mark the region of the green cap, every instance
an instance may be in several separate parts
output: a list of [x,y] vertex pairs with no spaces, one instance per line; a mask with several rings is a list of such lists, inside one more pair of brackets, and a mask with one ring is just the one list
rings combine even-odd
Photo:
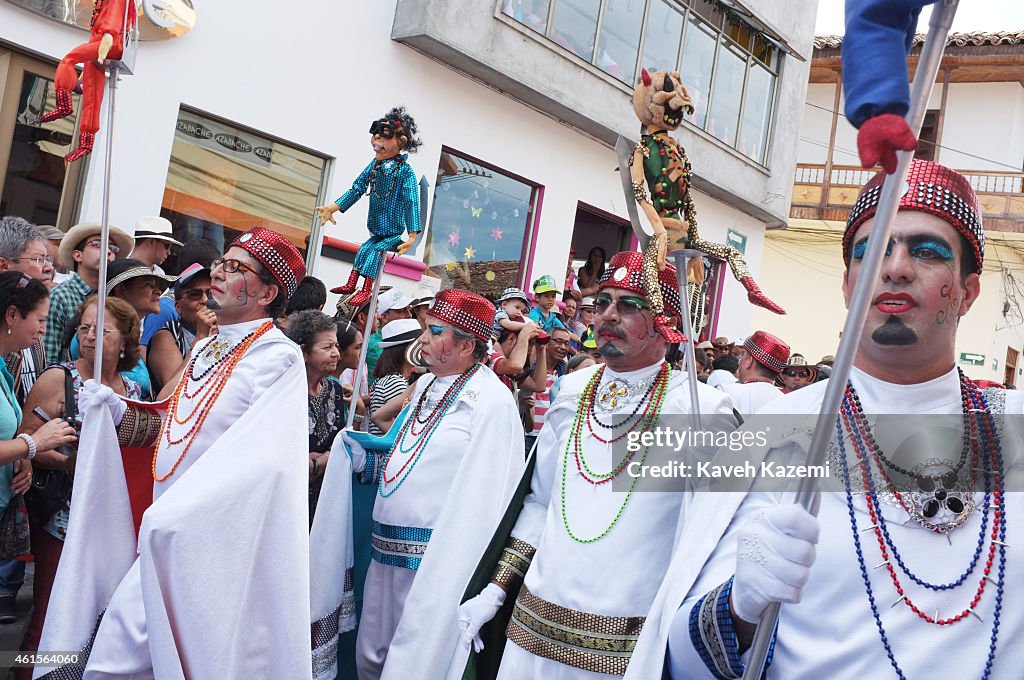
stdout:
[[554,277],[550,275],[543,275],[533,283],[533,291],[535,295],[551,292],[559,292]]
[[584,332],[581,337],[581,343],[584,348],[591,349],[596,349],[597,347],[596,339],[593,326],[589,326]]

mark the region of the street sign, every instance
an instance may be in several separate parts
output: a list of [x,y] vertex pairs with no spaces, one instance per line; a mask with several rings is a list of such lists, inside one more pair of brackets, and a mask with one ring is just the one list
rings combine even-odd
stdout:
[[960,363],[969,365],[980,366],[985,364],[986,355],[963,352],[960,355]]
[[727,229],[727,243],[738,250],[741,254],[745,254],[745,248],[747,241],[747,236],[744,234],[731,228]]

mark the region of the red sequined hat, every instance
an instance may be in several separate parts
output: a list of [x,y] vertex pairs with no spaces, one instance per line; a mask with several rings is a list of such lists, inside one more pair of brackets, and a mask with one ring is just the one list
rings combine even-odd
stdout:
[[744,350],[759,363],[773,371],[780,372],[784,370],[790,357],[790,347],[780,339],[764,331],[757,331],[744,342]]
[[299,282],[304,278],[306,273],[303,258],[297,249],[283,236],[269,229],[256,226],[241,235],[228,247],[237,247],[243,249],[264,266],[276,280],[289,298],[294,293]]
[[428,313],[450,323],[454,326],[471,334],[485,342],[491,338],[493,321],[496,310],[495,306],[489,300],[472,292],[460,289],[447,289],[437,293]]
[[[937,216],[949,223],[966,238],[973,252],[976,272],[981,273],[984,257],[984,235],[980,208],[977,196],[966,177],[952,169],[927,161],[913,158],[899,204],[899,210],[912,210],[926,212]],[[849,214],[842,244],[844,261],[849,265],[851,239],[858,228],[875,214],[879,202],[885,173],[880,171],[864,187]]]
[[[643,254],[636,252],[623,251],[614,255],[606,266],[604,275],[599,282],[599,289],[618,288],[634,291],[650,299],[648,292],[644,284],[643,263]],[[666,317],[674,317],[676,325],[681,321],[681,306],[678,288],[676,268],[669,262],[664,270],[658,273],[659,286],[664,306],[664,314],[655,319],[657,329],[668,342],[678,343],[687,341],[685,336],[674,326],[669,323]]]

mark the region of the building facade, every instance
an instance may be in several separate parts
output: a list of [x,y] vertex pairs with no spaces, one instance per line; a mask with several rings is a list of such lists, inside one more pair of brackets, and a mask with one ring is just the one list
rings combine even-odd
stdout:
[[[951,33],[926,115],[917,155],[964,172],[979,195],[986,234],[986,261],[982,279],[982,295],[959,326],[957,354],[960,365],[969,376],[1022,385],[1020,353],[1024,347],[1024,129],[1024,33]],[[823,310],[820,314],[772,318],[755,311],[754,325],[776,331],[811,360],[835,352],[845,316],[840,286],[844,268],[839,246],[846,217],[863,184],[875,171],[861,169],[856,151],[856,130],[842,117],[843,99],[840,57],[841,37],[816,38],[805,109],[799,137],[798,158],[788,230],[768,233],[762,265],[763,285],[768,289],[781,289],[779,302],[785,306],[791,300],[802,309]],[[911,74],[916,65],[922,41],[919,35],[910,57]]]
[[[133,75],[121,77],[116,97],[110,194],[112,223],[129,228],[140,215],[164,214],[183,238],[203,236],[219,244],[256,222],[277,228],[305,249],[312,273],[334,286],[345,278],[356,246],[367,237],[365,199],[322,231],[314,226],[313,207],[339,197],[371,159],[368,125],[394,105],[404,105],[417,120],[424,144],[409,162],[426,181],[426,233],[409,256],[387,262],[384,282],[411,292],[417,285],[467,287],[488,294],[550,274],[563,281],[571,247],[579,265],[592,245],[613,252],[634,244],[613,147],[618,134],[634,140],[640,135],[630,98],[641,67],[679,70],[698,107],[676,134],[691,156],[701,232],[707,238],[741,244],[756,275],[766,231],[786,225],[799,121],[807,80],[816,1],[792,3],[685,0],[401,0],[358,4],[311,0],[290,11],[266,0],[243,3],[196,3],[186,36],[140,42]],[[53,107],[52,69],[64,53],[87,38],[84,30],[40,15],[86,18],[92,6],[83,0],[0,0],[0,211],[66,227],[101,215],[106,118],[94,152],[65,171],[61,159],[77,138],[75,117],[39,126],[38,116]],[[719,313],[704,332],[734,335],[748,331],[751,312],[743,289],[713,262],[714,286],[708,294]],[[142,3],[143,17],[159,25],[153,4]]]

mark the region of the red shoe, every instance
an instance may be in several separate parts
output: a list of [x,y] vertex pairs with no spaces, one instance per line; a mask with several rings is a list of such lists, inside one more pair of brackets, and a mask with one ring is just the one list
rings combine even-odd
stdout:
[[748,292],[748,300],[753,304],[766,309],[774,313],[782,315],[786,314],[785,310],[765,296],[751,275],[741,279],[741,283]]
[[336,294],[341,294],[345,295],[353,293],[355,290],[359,276],[359,272],[353,268],[350,273],[349,281],[344,285],[330,289],[330,292]]
[[369,277],[364,277],[364,281],[362,289],[351,298],[347,303],[351,309],[358,309],[370,299],[372,292],[374,281],[374,279]]
[[71,91],[59,88],[55,90],[56,102],[56,108],[52,111],[40,117],[38,122],[42,124],[63,118],[73,113]]
[[71,163],[92,152],[95,138],[95,133],[83,132],[80,135],[80,140],[78,148],[65,156],[65,161]]

